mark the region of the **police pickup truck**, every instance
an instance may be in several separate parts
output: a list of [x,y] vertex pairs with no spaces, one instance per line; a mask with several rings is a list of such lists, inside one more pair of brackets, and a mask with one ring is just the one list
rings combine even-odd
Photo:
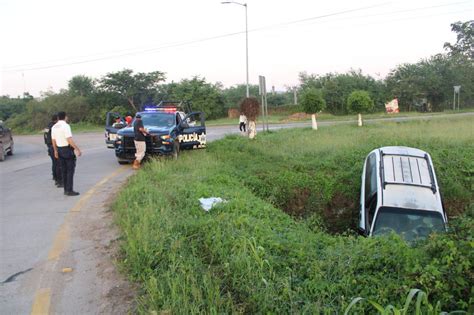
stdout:
[[[206,137],[205,118],[203,112],[192,112],[186,115],[182,109],[182,102],[163,101],[159,104],[154,106],[147,106],[143,108],[143,111],[136,113],[141,115],[144,126],[148,131],[150,135],[146,137],[146,155],[171,156],[176,159],[181,150],[190,149],[198,149],[206,147]],[[135,153],[133,121],[131,125],[118,130],[114,144],[115,152],[119,164],[125,164],[131,162],[135,159]]]

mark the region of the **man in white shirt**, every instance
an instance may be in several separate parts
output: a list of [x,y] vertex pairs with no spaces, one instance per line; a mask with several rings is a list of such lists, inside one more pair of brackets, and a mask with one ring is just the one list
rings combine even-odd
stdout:
[[77,145],[73,142],[71,129],[67,122],[67,116],[65,112],[58,112],[58,121],[52,128],[51,134],[55,157],[59,159],[61,166],[62,175],[64,186],[64,194],[68,196],[76,196],[80,193],[73,191],[73,180],[76,163],[76,155],[81,157],[81,152]]

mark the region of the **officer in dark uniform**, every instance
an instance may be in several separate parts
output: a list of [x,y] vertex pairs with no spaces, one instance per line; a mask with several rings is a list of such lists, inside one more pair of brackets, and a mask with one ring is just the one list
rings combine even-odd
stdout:
[[51,121],[48,125],[46,129],[44,131],[44,141],[47,146],[48,150],[48,154],[50,157],[52,161],[52,174],[53,180],[54,180],[57,187],[64,187],[63,185],[61,167],[58,159],[55,158],[54,153],[54,149],[53,147],[51,134],[52,128],[57,122],[59,117],[55,114],[54,114]]

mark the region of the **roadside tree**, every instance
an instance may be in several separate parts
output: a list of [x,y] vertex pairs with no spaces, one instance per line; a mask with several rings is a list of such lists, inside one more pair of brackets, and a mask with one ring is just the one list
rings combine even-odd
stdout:
[[70,79],[68,83],[68,87],[69,93],[73,96],[88,96],[95,92],[95,88],[93,79],[83,75],[76,75]]
[[468,20],[470,21],[462,22],[458,21],[458,22],[451,24],[451,30],[457,34],[457,42],[453,45],[447,42],[444,44],[444,48],[449,51],[450,55],[462,55],[472,60],[474,59],[474,20]]
[[140,105],[142,105],[151,98],[152,98],[159,86],[159,83],[165,80],[165,75],[163,72],[157,71],[146,73],[141,72],[134,74],[132,69],[124,69],[124,70],[107,74],[99,81],[100,85],[100,88],[106,91],[119,93],[122,97],[126,98],[129,104],[135,112],[140,110]]
[[317,130],[316,114],[321,111],[325,108],[326,104],[321,91],[313,88],[309,88],[311,89],[304,90],[301,96],[301,105],[306,114],[311,114],[312,122],[312,129]]
[[357,90],[352,92],[349,96],[347,100],[347,106],[348,112],[353,113],[358,113],[358,125],[362,127],[362,119],[361,114],[373,111],[374,106],[374,102],[367,91]]
[[255,138],[257,134],[256,125],[256,121],[258,116],[260,112],[260,104],[257,98],[253,97],[251,97],[243,99],[240,105],[240,112],[244,114],[247,118],[249,123],[248,128],[248,134],[250,139],[254,139]]

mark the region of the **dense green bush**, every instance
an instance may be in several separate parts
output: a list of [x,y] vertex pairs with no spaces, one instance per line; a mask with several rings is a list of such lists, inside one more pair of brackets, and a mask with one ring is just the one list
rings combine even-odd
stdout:
[[[336,313],[344,310],[355,297],[360,296],[402,308],[408,289],[419,288],[429,293],[432,300],[440,302],[444,310],[467,309],[473,304],[472,243],[474,228],[472,214],[468,212],[451,223],[452,229],[445,235],[433,235],[429,240],[410,246],[396,235],[374,238],[357,237],[354,232],[332,235],[325,231],[339,223],[339,231],[347,229],[356,215],[361,170],[364,157],[372,148],[384,145],[414,145],[426,150],[438,159],[441,151],[448,150],[461,156],[472,157],[474,149],[467,132],[472,124],[472,117],[441,122],[372,125],[365,129],[349,126],[322,128],[320,137],[311,137],[311,130],[288,130],[263,135],[253,142],[234,136],[212,143],[207,151],[184,152],[178,161],[149,163],[144,171],[131,178],[129,185],[119,196],[114,206],[123,235],[124,263],[131,277],[141,284],[143,292],[139,300],[139,310],[143,313],[166,311],[178,313]],[[448,186],[465,177],[462,169],[472,167],[472,161],[460,158],[442,161],[450,167],[437,169],[437,175],[447,201],[454,197]],[[223,198],[228,201],[207,213],[200,208],[198,198],[213,196]],[[455,206],[464,209],[472,203],[472,194],[468,194]],[[454,122],[461,136],[453,137],[447,132]],[[360,303],[355,310],[369,313],[369,306]],[[461,181],[457,188],[465,191],[471,188]],[[445,177],[453,177],[454,181],[445,181]],[[447,208],[448,214],[453,213],[453,208]],[[296,221],[292,215],[302,218]]]
[[303,109],[305,113],[311,114],[315,114],[318,113],[324,109],[326,105],[325,101],[320,90],[312,89],[308,89],[303,91],[301,97],[300,96],[301,101],[300,102]]
[[347,99],[347,111],[350,113],[354,113],[358,114],[365,113],[373,111],[374,107],[374,103],[370,96],[370,94],[366,91],[358,90],[351,93],[350,93]]

